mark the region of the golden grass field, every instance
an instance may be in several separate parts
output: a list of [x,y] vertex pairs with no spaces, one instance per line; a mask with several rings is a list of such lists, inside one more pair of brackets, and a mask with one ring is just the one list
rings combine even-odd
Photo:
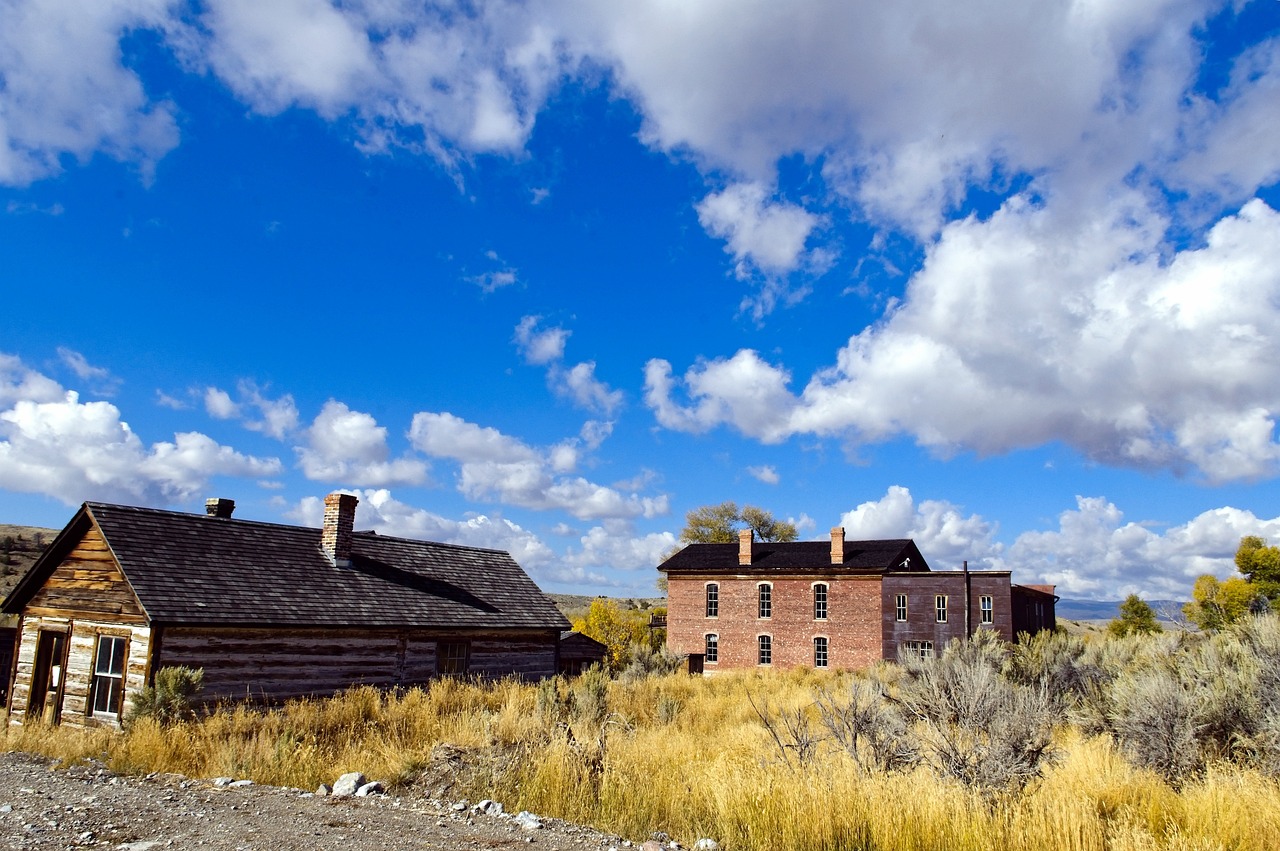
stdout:
[[987,797],[919,768],[902,774],[866,773],[834,746],[805,766],[785,763],[747,699],[748,692],[778,708],[811,710],[815,687],[837,690],[852,676],[798,672],[695,677],[677,674],[631,682],[609,681],[604,723],[573,709],[575,684],[477,683],[446,679],[395,696],[364,687],[330,699],[295,702],[269,712],[231,706],[200,720],[163,727],[141,720],[122,733],[37,727],[7,729],[0,746],[71,760],[97,756],[122,773],[163,771],[208,777],[226,775],[310,789],[347,771],[412,784],[439,743],[462,747],[483,769],[452,796],[501,800],[509,810],[523,809],[591,825],[639,840],[660,829],[687,846],[705,835],[732,849],[900,849],[904,851],[1104,851],[1280,849],[1280,783],[1256,771],[1228,764],[1211,765],[1205,774],[1175,790],[1154,774],[1133,768],[1105,737],[1086,738],[1065,724],[1056,734],[1057,758],[1039,778],[1018,792]]

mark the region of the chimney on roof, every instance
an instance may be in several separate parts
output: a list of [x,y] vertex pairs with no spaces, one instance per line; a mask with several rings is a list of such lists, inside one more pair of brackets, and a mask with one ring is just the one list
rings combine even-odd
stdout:
[[831,564],[836,565],[843,564],[845,559],[844,549],[845,531],[843,527],[835,527],[831,529]]
[[324,500],[325,507],[321,543],[321,547],[330,562],[339,567],[346,567],[350,565],[355,510],[359,499],[354,495],[338,493],[330,493]]
[[235,505],[234,500],[222,498],[211,498],[206,500],[205,506],[207,516],[215,518],[227,519],[231,518]]
[[739,565],[750,565],[752,561],[753,530],[749,528],[739,531]]

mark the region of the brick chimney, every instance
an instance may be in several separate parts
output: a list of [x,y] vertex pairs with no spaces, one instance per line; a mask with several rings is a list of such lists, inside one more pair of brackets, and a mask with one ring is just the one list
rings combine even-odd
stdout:
[[211,498],[206,500],[205,506],[207,516],[214,518],[228,519],[232,516],[235,506],[234,500],[222,498]]
[[739,531],[739,565],[750,565],[752,561],[753,530],[749,528]]
[[355,510],[359,499],[354,495],[338,493],[332,493],[325,497],[325,505],[321,547],[330,562],[339,567],[346,567],[350,565]]
[[836,527],[831,529],[831,564],[836,565],[843,564],[845,559],[844,549],[845,531],[843,527]]

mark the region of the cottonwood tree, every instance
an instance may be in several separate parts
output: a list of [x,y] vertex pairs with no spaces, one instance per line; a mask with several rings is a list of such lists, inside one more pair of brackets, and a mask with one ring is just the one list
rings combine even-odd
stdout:
[[1274,602],[1280,602],[1280,547],[1268,546],[1266,540],[1257,536],[1245,536],[1242,540],[1235,556],[1235,562],[1240,573],[1253,585],[1257,592]]
[[798,533],[794,524],[774,518],[772,513],[759,507],[747,505],[739,509],[735,502],[727,501],[720,504],[703,506],[692,510],[686,514],[686,524],[680,535],[681,544],[700,543],[732,543],[737,541],[740,529],[750,528],[759,540],[771,542],[789,542],[797,539]]
[[1154,634],[1162,631],[1153,608],[1136,594],[1130,594],[1120,605],[1119,616],[1108,624],[1108,631],[1111,635],[1120,636],[1132,634]]
[[1184,614],[1203,631],[1216,631],[1236,622],[1249,615],[1260,595],[1257,588],[1248,580],[1238,577],[1232,577],[1222,582],[1210,574],[1204,574],[1197,579],[1193,587],[1193,600],[1184,606]]

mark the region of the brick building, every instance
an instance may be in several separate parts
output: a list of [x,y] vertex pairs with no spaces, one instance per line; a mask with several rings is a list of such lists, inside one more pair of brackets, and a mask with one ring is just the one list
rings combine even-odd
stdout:
[[691,544],[658,567],[668,578],[668,647],[690,657],[690,670],[706,672],[755,666],[860,669],[880,660],[897,658],[900,649],[931,656],[953,638],[969,636],[979,629],[993,629],[1006,639],[1055,626],[1053,586],[1012,585],[1009,571],[932,571],[911,539],[846,541],[843,528],[835,528],[829,542],[755,542],[750,530],[741,531],[739,544]]

